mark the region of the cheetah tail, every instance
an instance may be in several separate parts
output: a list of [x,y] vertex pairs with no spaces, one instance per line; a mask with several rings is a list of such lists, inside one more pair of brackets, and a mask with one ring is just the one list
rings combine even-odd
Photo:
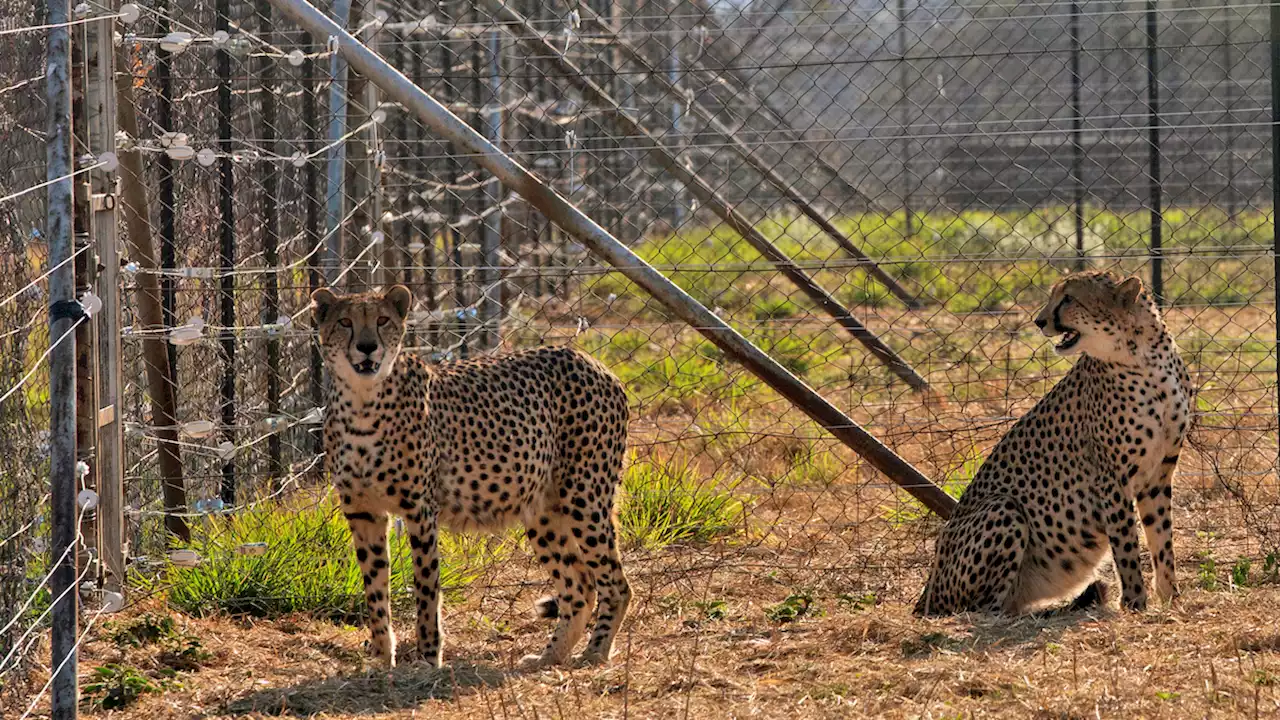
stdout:
[[535,602],[535,613],[537,617],[545,619],[555,619],[559,617],[559,609],[555,597],[551,596],[547,596],[540,599]]

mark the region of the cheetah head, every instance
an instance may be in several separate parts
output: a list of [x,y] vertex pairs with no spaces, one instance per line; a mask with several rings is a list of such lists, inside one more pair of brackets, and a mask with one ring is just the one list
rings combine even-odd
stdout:
[[1147,343],[1141,342],[1144,336],[1154,339],[1162,326],[1158,311],[1138,276],[1121,277],[1108,271],[1073,274],[1061,280],[1053,287],[1049,301],[1033,320],[1048,338],[1062,337],[1054,346],[1059,355],[1068,356],[1083,353],[1106,362],[1132,363]]
[[325,288],[316,290],[311,296],[313,317],[317,328],[324,361],[332,374],[348,384],[357,386],[376,384],[388,376],[401,349],[407,317],[412,305],[412,294],[405,286],[397,285],[384,291],[345,295],[338,295]]

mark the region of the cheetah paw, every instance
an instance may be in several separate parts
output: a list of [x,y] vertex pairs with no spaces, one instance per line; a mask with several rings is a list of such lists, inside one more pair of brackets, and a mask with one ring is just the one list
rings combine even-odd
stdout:
[[608,661],[608,655],[599,652],[586,651],[576,656],[573,661],[574,667],[589,667],[602,665]]
[[517,665],[517,669],[521,671],[533,671],[540,670],[553,665],[558,664],[559,661],[553,656],[548,653],[542,654],[534,654],[528,655],[522,658]]

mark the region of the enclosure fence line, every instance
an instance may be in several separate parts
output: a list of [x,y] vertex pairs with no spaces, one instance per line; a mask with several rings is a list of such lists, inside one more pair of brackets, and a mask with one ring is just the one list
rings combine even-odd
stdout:
[[[1280,199],[1280,5],[1054,2],[999,9],[976,3],[813,9],[761,2],[735,12],[703,2],[638,9],[598,1],[564,14],[536,3],[455,0],[396,9],[396,23],[368,2],[339,0],[327,14],[303,0],[151,7],[48,2],[27,27],[0,31],[27,80],[0,73],[0,129],[49,153],[41,164],[0,147],[0,224],[10,245],[0,263],[5,353],[0,419],[26,429],[0,435],[0,504],[0,576],[0,680],[37,652],[41,627],[52,627],[51,674],[24,712],[48,698],[54,717],[74,717],[78,649],[97,619],[124,603],[126,563],[166,562],[211,520],[287,498],[319,476],[320,358],[302,321],[307,293],[320,285],[409,283],[425,308],[409,318],[407,347],[444,359],[563,338],[644,367],[626,382],[691,418],[674,432],[659,413],[638,419],[636,448],[705,447],[745,437],[749,449],[715,456],[714,473],[758,474],[746,456],[773,442],[792,472],[822,471],[812,459],[831,435],[943,518],[984,446],[1066,371],[1025,328],[1026,314],[1056,271],[1104,266],[1146,273],[1203,390],[1182,484],[1205,486],[1194,502],[1239,514],[1200,521],[1188,542],[1212,549],[1215,534],[1237,533],[1244,553],[1274,554],[1280,335],[1272,335],[1280,261],[1273,216]],[[818,425],[814,429],[747,421],[691,396],[738,391],[699,363],[746,368]],[[865,527],[810,510],[825,532],[890,536],[920,519],[910,501],[885,509],[859,495],[837,500],[874,517]],[[963,68],[980,67],[1010,89],[1005,99],[984,98]],[[892,389],[950,398],[950,414],[903,403]],[[12,38],[37,37],[50,72],[42,78]],[[644,290],[643,312],[627,308],[618,275]],[[938,461],[928,445],[962,444],[962,462]],[[46,82],[38,107],[15,99],[34,82]],[[1021,77],[998,76],[991,68],[1026,57]],[[142,526],[164,522],[160,541],[144,547]],[[48,568],[13,559],[47,551]],[[822,491],[768,488],[775,498]],[[719,227],[738,236],[721,254]],[[669,223],[670,237],[634,226]],[[25,461],[42,482],[11,469]],[[207,100],[207,122],[189,111]]]

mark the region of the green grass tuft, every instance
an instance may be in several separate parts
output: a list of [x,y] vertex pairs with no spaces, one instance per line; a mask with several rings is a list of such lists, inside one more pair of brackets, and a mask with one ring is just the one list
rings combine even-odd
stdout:
[[[363,616],[363,586],[347,523],[333,501],[327,499],[311,507],[289,508],[266,502],[231,516],[214,516],[192,526],[192,541],[184,547],[197,551],[202,561],[194,567],[167,566],[163,579],[171,605],[190,614],[201,616],[217,612],[268,617],[300,612],[341,622]],[[472,542],[466,537],[442,534],[441,586],[448,592],[465,586],[479,574],[479,568],[497,558],[487,544]],[[406,598],[412,586],[413,567],[406,534],[392,530],[389,543],[391,592],[394,599]],[[266,543],[266,551],[259,555],[247,554],[246,544]]]
[[623,482],[624,493],[619,520],[624,541],[650,549],[678,543],[692,543],[705,542],[733,533],[740,527],[745,510],[743,503],[721,485],[717,477],[703,478],[689,462],[676,460],[666,461],[646,460],[632,463],[625,474]]

